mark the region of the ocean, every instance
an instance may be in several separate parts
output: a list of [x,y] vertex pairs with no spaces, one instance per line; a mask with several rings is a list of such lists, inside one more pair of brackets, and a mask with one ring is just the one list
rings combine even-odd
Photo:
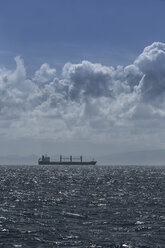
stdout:
[[22,248],[31,247],[39,248],[60,247],[107,248],[165,248],[165,166],[76,166],[0,166],[0,246],[5,248],[12,247]]

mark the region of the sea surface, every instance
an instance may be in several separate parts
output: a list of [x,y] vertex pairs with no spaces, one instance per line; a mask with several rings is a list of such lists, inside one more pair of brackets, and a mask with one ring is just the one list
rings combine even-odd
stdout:
[[33,247],[38,248],[61,247],[80,247],[103,248],[107,247],[118,248],[165,248],[165,167],[155,166],[149,167],[139,166],[31,166],[0,166],[0,247],[15,247],[20,248]]

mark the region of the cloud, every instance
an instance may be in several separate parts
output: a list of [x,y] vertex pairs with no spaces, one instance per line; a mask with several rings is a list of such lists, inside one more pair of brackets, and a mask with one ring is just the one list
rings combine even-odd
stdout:
[[137,66],[142,73],[143,75],[142,79],[139,83],[138,88],[140,90],[143,100],[149,102],[154,102],[157,104],[162,104],[162,101],[164,101],[165,85],[165,43],[155,42],[150,46],[146,47],[141,55],[135,60],[134,65]]
[[69,84],[71,84],[70,87],[70,96],[72,100],[77,100],[81,97],[85,98],[89,96],[94,97],[98,97],[103,96],[112,97],[113,93],[113,83],[112,81],[113,67],[107,67],[103,66],[100,64],[93,64],[88,61],[84,61],[80,64],[72,64],[68,63],[64,66],[63,71],[63,77],[67,79]]
[[33,81],[34,81],[40,84],[45,84],[51,82],[55,77],[56,73],[56,69],[54,68],[50,68],[49,64],[45,63],[41,65],[40,69],[36,71],[34,77],[33,76]]
[[0,122],[1,134],[12,137],[17,136],[26,136],[48,138],[65,140],[66,139],[74,139],[101,140],[110,139],[121,132],[125,136],[127,132],[131,132],[138,127],[143,133],[144,126],[148,126],[148,130],[153,130],[153,125],[159,125],[159,122],[164,122],[165,114],[165,43],[155,42],[146,48],[133,63],[125,67],[121,66],[114,67],[110,66],[104,66],[100,64],[87,61],[83,61],[79,64],[74,64],[68,63],[64,65],[61,77],[57,77],[55,68],[51,68],[49,64],[45,63],[36,71],[31,79],[27,76],[25,66],[23,60],[19,57],[15,57],[16,65],[16,69],[12,71],[5,68],[0,68]]

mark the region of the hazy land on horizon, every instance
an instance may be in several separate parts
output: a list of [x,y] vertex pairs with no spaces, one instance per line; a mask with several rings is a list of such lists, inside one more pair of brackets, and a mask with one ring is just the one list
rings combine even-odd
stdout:
[[[97,164],[100,165],[165,165],[165,150],[152,150],[148,151],[136,151],[128,152],[116,153],[101,155],[100,156],[96,155],[94,157],[95,160],[97,160]],[[30,155],[23,156],[19,155],[12,155],[4,156],[0,155],[0,165],[11,165],[16,164],[20,165],[23,164],[30,165],[34,165],[38,163],[38,159],[40,155],[38,156],[34,154]],[[59,160],[59,155],[50,155],[52,161],[53,160]],[[94,158],[89,155],[86,155],[82,157],[85,160],[90,160]],[[68,156],[71,154],[67,154]]]

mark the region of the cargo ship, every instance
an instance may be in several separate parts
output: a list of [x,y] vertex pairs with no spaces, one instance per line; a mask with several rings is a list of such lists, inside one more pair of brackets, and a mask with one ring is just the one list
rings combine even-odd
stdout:
[[83,161],[83,160],[82,156],[78,157],[72,157],[74,156],[67,157],[63,157],[65,156],[60,155],[60,160],[58,161],[51,161],[49,156],[47,156],[47,153],[46,155],[42,155],[42,156],[43,157],[39,158],[38,163],[40,165],[96,165],[97,161],[93,160],[89,161]]

